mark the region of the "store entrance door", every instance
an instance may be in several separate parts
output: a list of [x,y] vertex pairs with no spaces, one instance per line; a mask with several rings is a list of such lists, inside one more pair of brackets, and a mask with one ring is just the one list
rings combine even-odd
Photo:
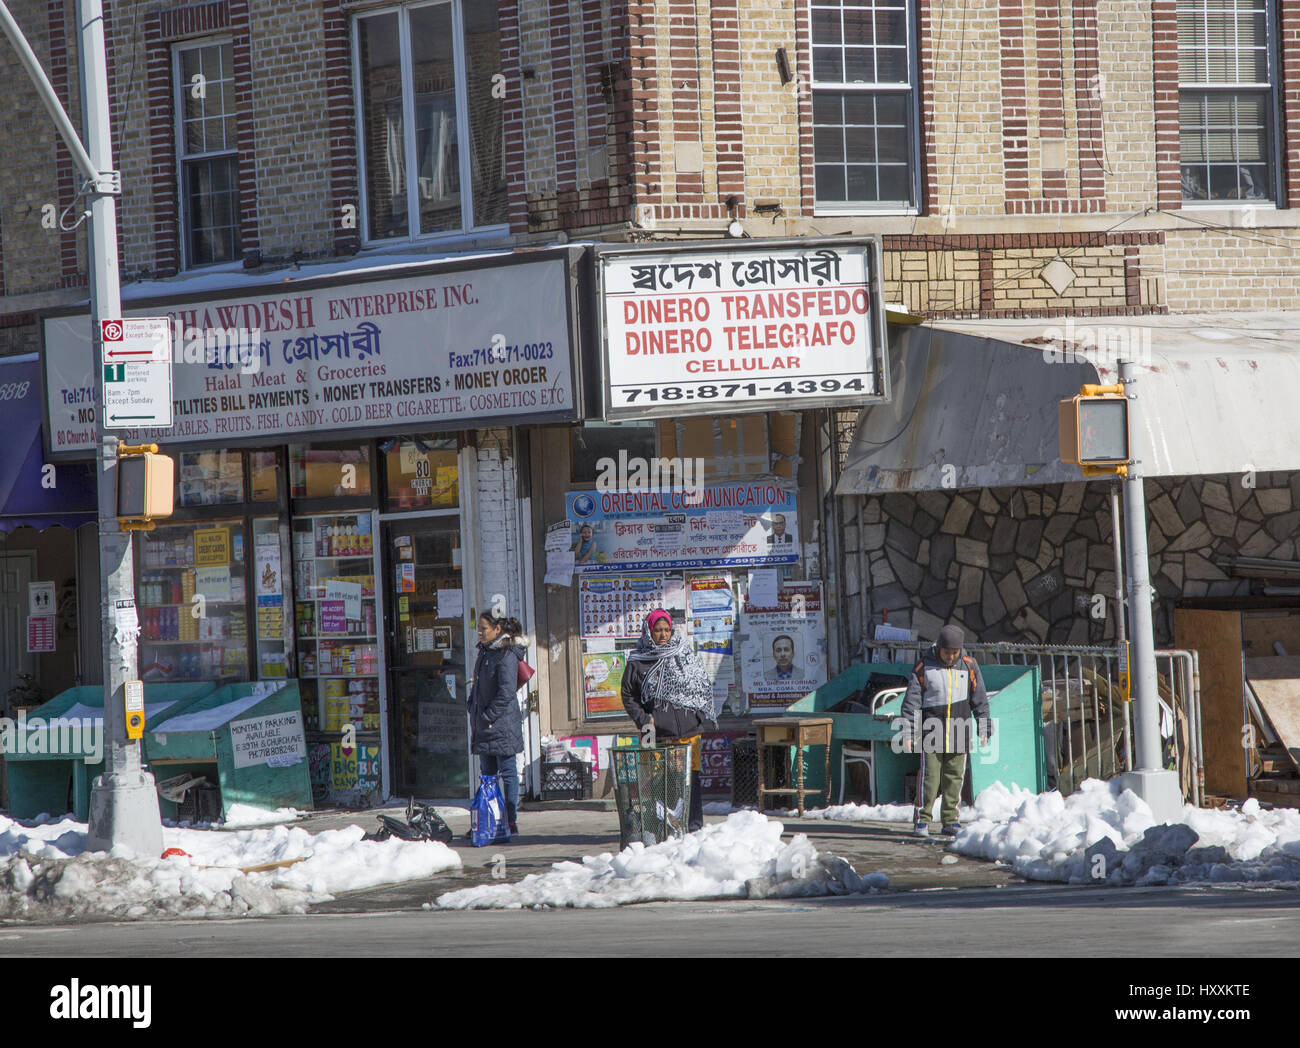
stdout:
[[24,673],[37,675],[37,656],[27,653],[28,584],[32,581],[35,568],[35,552],[18,551],[13,553],[0,552],[0,709],[4,709],[7,692],[18,684],[18,675]]
[[389,704],[396,794],[428,799],[469,796],[469,766],[466,694],[465,612],[459,514],[450,514],[388,522],[383,525],[388,580],[385,604],[388,642]]

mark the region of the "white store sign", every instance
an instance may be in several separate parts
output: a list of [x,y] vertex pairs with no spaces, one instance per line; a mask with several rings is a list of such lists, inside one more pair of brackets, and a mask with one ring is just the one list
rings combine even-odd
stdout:
[[300,712],[291,711],[230,722],[234,768],[243,768],[264,764],[276,767],[288,766],[306,758],[305,742]]
[[103,367],[106,429],[168,428],[172,423],[172,325],[167,317],[135,317],[101,321],[101,351]]
[[859,404],[888,396],[884,349],[884,314],[874,242],[837,241],[764,244],[760,241],[667,251],[601,251],[602,338],[606,362],[606,412],[609,417],[644,418],[806,407],[848,402]]
[[[149,307],[147,313],[166,315],[173,330],[174,419],[170,427],[131,429],[121,437],[131,443],[213,444],[306,434],[443,429],[496,419],[564,420],[576,415],[567,256],[517,264],[427,272],[421,275],[300,290],[289,284],[273,293]],[[45,317],[44,326],[48,432],[51,455],[90,454],[95,448],[94,408],[99,394],[88,317]]]

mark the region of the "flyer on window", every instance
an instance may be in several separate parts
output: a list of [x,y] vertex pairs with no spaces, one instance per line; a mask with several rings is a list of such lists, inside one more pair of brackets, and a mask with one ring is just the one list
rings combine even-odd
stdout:
[[821,582],[783,582],[779,588],[776,605],[753,605],[747,598],[742,607],[742,631],[745,637],[741,653],[743,687],[751,709],[782,709],[826,682],[826,646]]

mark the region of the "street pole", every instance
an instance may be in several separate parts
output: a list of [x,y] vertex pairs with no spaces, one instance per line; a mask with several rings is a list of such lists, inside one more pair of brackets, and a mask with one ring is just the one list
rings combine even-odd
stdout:
[[[1149,804],[1158,822],[1173,822],[1180,817],[1183,804],[1177,773],[1162,769],[1159,727],[1160,723],[1152,614],[1152,588],[1150,583],[1143,471],[1134,442],[1130,447],[1131,459],[1124,485],[1124,515],[1128,560],[1128,604],[1131,639],[1130,677],[1136,705],[1137,768],[1118,777],[1121,787],[1130,789]],[[1128,401],[1129,427],[1131,435],[1141,433],[1141,385],[1135,363],[1120,362],[1120,377]]]
[[93,358],[100,401],[96,416],[99,440],[97,469],[101,626],[105,695],[103,725],[105,740],[105,774],[95,779],[91,797],[87,851],[107,851],[122,845],[139,855],[157,858],[162,849],[161,820],[153,776],[144,770],[140,742],[126,736],[125,683],[136,680],[138,627],[134,607],[133,559],[129,533],[120,528],[117,517],[117,438],[105,432],[101,321],[121,318],[115,198],[120,194],[120,178],[113,166],[102,0],[78,0],[79,56],[86,146],[82,145],[53,88],[6,4],[0,0],[0,27],[8,37],[83,177],[89,202],[88,250]]
[[[1126,612],[1124,594],[1125,588],[1125,574],[1123,564],[1123,544],[1121,540],[1122,518],[1120,510],[1120,488],[1118,483],[1112,483],[1110,487],[1113,544],[1115,568],[1116,608],[1115,622],[1117,644],[1121,652],[1127,644]],[[1133,770],[1132,735],[1132,725],[1128,701],[1122,703],[1124,718],[1125,769]]]
[[[124,684],[138,679],[137,656],[138,623],[135,608],[131,532],[123,531],[117,521],[117,438],[106,431],[101,321],[121,318],[115,192],[93,192],[90,199],[89,250],[93,359],[99,396],[97,416],[98,450],[98,491],[105,696],[105,773],[94,781],[91,797],[87,850],[98,851],[124,845],[136,853],[156,859],[162,852],[162,828],[154,777],[142,767],[142,741],[126,737]],[[84,124],[88,153],[99,172],[114,172],[102,0],[78,0],[77,15],[80,32],[79,60],[84,102]]]

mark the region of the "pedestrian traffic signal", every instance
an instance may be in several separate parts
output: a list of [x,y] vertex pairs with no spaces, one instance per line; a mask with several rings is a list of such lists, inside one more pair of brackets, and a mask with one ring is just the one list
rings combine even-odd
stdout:
[[151,529],[151,521],[171,516],[174,508],[175,461],[168,456],[157,454],[157,445],[123,446],[118,447],[118,505],[117,514],[120,525],[125,529]]
[[1084,476],[1126,475],[1130,454],[1128,404],[1122,385],[1112,386],[1083,386],[1079,395],[1059,401],[1059,454],[1063,463],[1081,466]]

